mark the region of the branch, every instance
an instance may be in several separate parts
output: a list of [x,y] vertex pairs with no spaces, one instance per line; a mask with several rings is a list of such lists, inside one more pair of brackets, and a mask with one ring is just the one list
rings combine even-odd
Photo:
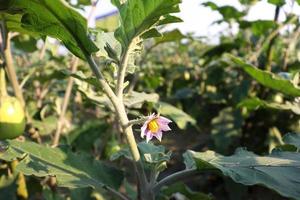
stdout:
[[131,120],[128,122],[126,126],[128,127],[134,125],[139,124],[143,124],[146,120],[147,122],[148,117],[142,117],[142,118]]
[[116,94],[118,98],[123,99],[124,82],[126,74],[126,70],[127,68],[130,55],[131,48],[132,42],[131,42],[128,47],[123,56],[122,55],[122,59],[118,69],[117,81],[116,90]]
[[272,39],[277,36],[277,35],[281,29],[285,27],[285,25],[293,22],[297,20],[298,18],[298,16],[294,16],[292,17],[284,24],[280,24],[277,29],[276,28],[273,32],[272,31],[269,35],[264,41],[263,39],[263,44],[259,45],[259,47],[255,50],[254,54],[251,55],[249,59],[250,62],[254,62],[253,61],[257,60],[257,59],[262,52],[266,46],[268,44],[269,44]]
[[[70,99],[71,94],[73,86],[74,80],[71,76],[68,81],[67,87],[65,93],[64,100],[63,98],[63,103],[61,109],[61,111],[58,122],[57,123],[56,130],[53,141],[52,146],[54,147],[58,145],[59,143],[60,137],[64,124],[65,114],[67,110]],[[74,58],[71,68],[71,73],[75,73],[77,70],[77,68],[79,60],[78,58]]]
[[13,59],[11,51],[11,42],[10,44],[11,34],[9,33],[7,33],[6,41],[6,45],[3,53],[4,55],[5,62],[8,75],[9,78],[12,84],[14,92],[16,96],[19,100],[22,106],[25,107],[25,103],[22,91],[19,85],[19,84],[14,66]]
[[187,179],[193,177],[194,177],[200,174],[200,171],[196,169],[190,169],[186,170],[180,171],[169,176],[168,176],[160,181],[156,184],[154,185],[153,190],[154,193],[158,193],[163,186],[172,184],[178,181],[183,179]]
[[126,196],[110,187],[106,186],[103,186],[103,189],[107,190],[108,192],[114,195],[120,199],[123,200],[128,200],[130,199],[126,197]]

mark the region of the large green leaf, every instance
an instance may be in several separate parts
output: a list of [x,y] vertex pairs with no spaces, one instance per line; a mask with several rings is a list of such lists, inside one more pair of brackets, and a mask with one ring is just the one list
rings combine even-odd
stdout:
[[236,57],[231,55],[227,56],[239,67],[240,67],[253,78],[257,81],[264,86],[278,91],[284,94],[296,97],[300,96],[300,87],[295,84],[292,80],[289,80],[281,76],[274,74],[270,72],[264,71],[244,62],[244,61],[239,58]]
[[56,176],[59,185],[61,186],[73,188],[80,187],[87,187],[100,188],[105,186],[109,186],[117,189],[121,184],[123,177],[122,172],[113,168],[109,167],[100,161],[97,161],[87,155],[81,154],[76,154],[61,148],[52,148],[44,146],[31,142],[21,142],[14,140],[9,140],[8,143],[9,147],[4,153],[0,154],[0,159],[10,161],[17,158],[21,159],[20,163],[17,165],[16,170],[28,175],[33,175],[39,177],[52,176]]
[[289,110],[299,115],[300,113],[300,109],[299,104],[295,102],[291,102],[287,101],[284,103],[269,102],[264,100],[262,100],[256,97],[252,97],[254,98],[248,98],[241,101],[238,105],[238,107],[244,107],[250,110],[253,110],[261,108],[265,108],[281,110]]
[[[20,21],[21,25],[16,24],[17,20],[16,18],[13,24],[8,24],[8,28],[14,30],[20,31],[21,33],[24,28],[27,32],[36,33],[40,35],[45,35],[53,37],[59,39],[72,53],[81,58],[84,59],[86,54],[90,55],[92,53],[97,51],[98,49],[90,39],[87,34],[87,23],[85,18],[72,8],[68,6],[66,2],[62,0],[16,0],[10,10],[21,10],[22,17]],[[18,28],[22,26],[22,29]]]
[[287,152],[273,151],[269,156],[259,156],[243,149],[238,149],[234,155],[230,156],[223,156],[212,151],[207,151],[203,153],[188,151],[188,154],[194,159],[197,169],[201,170],[208,169],[212,170],[216,169],[221,171],[225,176],[229,176],[236,182],[246,185],[250,185],[261,184],[278,192],[283,196],[298,199],[300,199],[300,183],[299,179],[300,171],[300,154],[295,152]]
[[151,36],[157,36],[157,32],[151,30],[154,26],[164,19],[169,19],[164,21],[164,23],[169,22],[173,22],[173,20],[169,20],[170,18],[169,14],[179,12],[179,8],[178,4],[182,1],[180,0],[153,0],[149,1],[139,0],[127,0],[125,3],[121,4],[119,0],[111,0],[116,5],[119,10],[120,16],[120,27],[116,30],[115,35],[118,40],[122,45],[123,48],[127,48],[134,38],[138,37],[144,34],[148,31],[152,33],[147,35],[147,39]]

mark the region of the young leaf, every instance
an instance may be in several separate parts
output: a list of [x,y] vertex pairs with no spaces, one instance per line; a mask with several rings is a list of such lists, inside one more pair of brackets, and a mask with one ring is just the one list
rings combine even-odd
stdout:
[[[120,27],[116,30],[115,35],[118,40],[122,45],[123,48],[126,49],[132,41],[135,38],[140,36],[148,31],[153,28],[153,26],[159,23],[164,17],[169,16],[170,13],[175,13],[179,12],[179,8],[178,4],[182,1],[180,0],[153,0],[149,1],[137,0],[128,0],[122,4],[117,0],[112,0],[113,4],[119,9],[120,17]],[[150,37],[157,36],[156,31],[154,35],[148,33],[147,35],[148,39]],[[169,19],[171,17],[166,17]]]
[[36,33],[36,34],[50,36],[61,40],[64,45],[74,54],[79,57],[83,59],[85,58],[85,54],[89,55],[98,50],[98,49],[90,39],[87,35],[87,23],[84,17],[77,12],[69,6],[62,0],[23,0],[21,1],[16,1],[11,8],[11,10],[21,10],[22,14],[21,23],[21,27],[29,32]]
[[231,55],[228,55],[231,60],[239,67],[240,67],[253,78],[257,81],[264,86],[278,91],[284,94],[296,97],[300,96],[300,88],[291,80],[286,79],[281,76],[274,74],[270,72],[264,71],[244,62],[241,59]]
[[75,154],[70,151],[59,148],[53,148],[47,147],[31,142],[21,142],[14,140],[7,140],[9,147],[5,152],[0,154],[0,159],[10,161],[20,157],[20,162],[15,169],[27,175],[33,175],[38,177],[51,176],[56,176],[59,186],[74,188],[86,187],[101,188],[105,186],[116,188],[116,189],[121,185],[123,178],[122,172],[116,169],[109,167],[100,161],[93,160],[93,159],[86,155]]
[[275,190],[283,196],[292,198],[299,199],[300,195],[300,183],[298,179],[300,172],[300,154],[293,152],[284,152],[274,151],[271,155],[265,156],[259,156],[251,152],[239,148],[233,156],[223,156],[212,151],[207,151],[203,153],[188,151],[194,159],[196,163],[197,169],[201,170],[208,169],[218,169],[226,176],[228,176],[236,182],[246,185],[250,185],[261,184],[267,187]]

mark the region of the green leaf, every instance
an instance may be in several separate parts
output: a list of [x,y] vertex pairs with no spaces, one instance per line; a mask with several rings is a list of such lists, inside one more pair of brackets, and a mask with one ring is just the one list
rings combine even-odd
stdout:
[[293,133],[289,133],[285,135],[284,135],[283,139],[284,143],[288,144],[293,145],[298,148],[300,148],[300,134]]
[[97,161],[87,155],[71,153],[73,152],[59,148],[51,148],[31,142],[21,142],[14,140],[7,140],[9,147],[4,153],[0,154],[0,159],[10,161],[17,158],[21,159],[20,163],[17,165],[16,170],[25,174],[26,175],[33,175],[39,177],[52,176],[56,176],[59,186],[74,188],[86,187],[101,188],[106,185],[117,189],[121,185],[123,178],[122,172],[113,168],[109,167],[100,161]]
[[285,0],[268,0],[268,3],[275,4],[273,5],[279,6],[283,6],[285,4]]
[[177,125],[180,129],[185,129],[185,128],[189,122],[190,123],[193,125],[196,125],[196,120],[192,117],[180,109],[170,104],[163,102],[158,102],[156,105],[157,109],[160,114],[169,116]]
[[162,43],[176,41],[181,41],[179,40],[183,39],[187,37],[181,33],[178,29],[176,29],[171,31],[165,32],[164,32],[160,38],[156,38],[155,41],[156,42],[155,45],[161,44]]
[[242,60],[232,55],[228,55],[231,60],[239,67],[241,68],[253,78],[257,81],[264,86],[278,91],[284,94],[296,97],[300,96],[300,87],[299,87],[291,80],[289,80],[283,77],[257,68],[251,65],[246,63]]
[[0,0],[0,12],[5,11],[6,11],[13,5],[14,1],[15,0]]
[[[153,0],[149,1],[133,0],[128,0],[122,4],[117,0],[112,0],[113,4],[119,9],[120,17],[120,27],[116,30],[115,35],[118,40],[122,45],[123,48],[126,49],[132,41],[135,38],[140,36],[151,29],[160,22],[162,16],[169,16],[170,13],[175,13],[179,12],[179,8],[178,4],[182,1],[180,0]],[[152,35],[148,35],[149,38]]]
[[263,35],[264,34],[268,33],[268,31],[276,28],[277,26],[277,24],[272,20],[257,20],[252,22],[251,23],[251,30],[254,35],[259,36]]
[[220,111],[218,116],[212,119],[211,123],[212,129],[212,138],[217,152],[227,152],[238,140],[240,136],[242,131],[241,130],[243,123],[243,119],[240,111],[239,110],[235,110],[230,107],[227,107]]
[[[147,168],[153,168],[158,171],[163,171],[166,167],[166,163],[170,160],[172,152],[166,152],[166,151],[165,147],[160,145],[158,146],[153,145],[152,143],[140,142],[138,145],[139,150],[142,156],[142,159],[145,163]],[[128,159],[132,160],[132,157],[129,149],[128,148],[124,149],[123,149],[112,155],[110,159],[112,160],[116,160],[120,158],[121,157],[125,157]]]
[[50,36],[59,39],[72,53],[81,58],[84,59],[86,54],[89,55],[98,50],[98,49],[90,39],[87,34],[87,24],[86,19],[62,0],[20,0],[15,2],[11,9],[14,10],[22,10],[21,27],[29,32],[36,33],[36,34]]
[[201,5],[203,5],[207,7],[209,7],[213,10],[218,11],[223,17],[225,21],[227,21],[231,19],[238,19],[244,16],[246,14],[243,12],[238,11],[235,7],[229,6],[219,6],[216,4],[212,2],[206,2]]
[[113,32],[107,32],[99,31],[97,34],[96,39],[96,43],[99,49],[98,53],[97,51],[97,56],[102,56],[108,58],[109,56],[109,55],[106,49],[107,45],[108,45],[113,49],[115,53],[119,60],[122,52],[122,48],[120,43],[115,39],[114,34]]
[[58,118],[54,116],[50,116],[46,118],[41,120],[32,120],[32,125],[36,128],[37,128],[39,133],[41,136],[50,135],[54,131],[56,130],[57,122]]
[[124,105],[125,103],[126,107],[133,108],[141,108],[144,103],[146,102],[157,103],[159,99],[159,95],[156,93],[149,93],[132,91],[124,96]]
[[283,104],[274,102],[270,102],[262,100],[256,97],[252,98],[250,98],[242,100],[238,105],[238,107],[244,107],[250,110],[255,110],[261,108],[265,108],[281,110],[289,110],[295,113],[296,114],[300,114],[300,107],[298,103],[294,102],[289,102],[287,101]]
[[223,156],[212,151],[207,151],[203,153],[188,151],[194,159],[199,170],[212,169],[218,169],[226,176],[230,177],[236,182],[246,185],[250,185],[261,184],[280,193],[282,196],[299,199],[300,195],[300,183],[298,178],[300,173],[300,154],[292,152],[283,152],[277,151],[267,156],[259,156],[251,152],[239,148],[233,156]]

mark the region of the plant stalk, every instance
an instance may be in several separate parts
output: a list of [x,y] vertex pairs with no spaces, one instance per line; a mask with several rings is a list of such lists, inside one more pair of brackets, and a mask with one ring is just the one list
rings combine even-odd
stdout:
[[[86,55],[87,62],[88,62],[90,67],[97,78],[103,89],[105,93],[108,97],[114,106],[115,112],[119,119],[128,143],[129,145],[130,150],[133,157],[135,169],[138,177],[139,183],[141,187],[141,194],[145,195],[144,196],[143,199],[152,200],[154,199],[152,192],[149,187],[149,186],[144,170],[140,155],[131,126],[128,126],[129,121],[127,115],[123,101],[122,95],[118,98],[113,91],[104,78],[102,74],[99,70],[94,60],[90,55]],[[121,83],[121,86],[123,86],[123,83]]]
[[120,62],[118,73],[117,79],[116,92],[117,97],[121,99],[123,102],[123,98],[124,82],[126,74],[126,70],[128,65],[130,54],[131,47],[132,43],[130,43],[126,51],[122,57],[121,64]]
[[19,85],[19,84],[14,66],[13,61],[13,59],[11,51],[11,43],[10,41],[11,37],[11,33],[9,33],[7,34],[6,43],[6,47],[4,50],[4,55],[6,67],[8,75],[9,78],[13,88],[15,95],[20,102],[23,107],[25,107],[25,103],[22,91]]
[[199,170],[195,169],[190,169],[186,170],[180,171],[169,176],[168,176],[160,181],[156,184],[154,185],[153,190],[154,193],[158,193],[163,186],[172,184],[180,180],[185,179],[191,178],[194,177],[200,173]]
[[7,96],[6,84],[5,75],[5,70],[3,66],[0,66],[0,97]]
[[[61,112],[59,116],[59,120],[58,120],[54,137],[53,141],[52,146],[56,147],[59,143],[60,138],[61,134],[64,124],[65,115],[69,104],[71,94],[73,86],[74,80],[71,76],[68,81],[67,87],[65,93],[61,109]],[[78,58],[74,58],[72,64],[71,69],[71,73],[75,73],[77,70],[77,68],[79,60]]]

